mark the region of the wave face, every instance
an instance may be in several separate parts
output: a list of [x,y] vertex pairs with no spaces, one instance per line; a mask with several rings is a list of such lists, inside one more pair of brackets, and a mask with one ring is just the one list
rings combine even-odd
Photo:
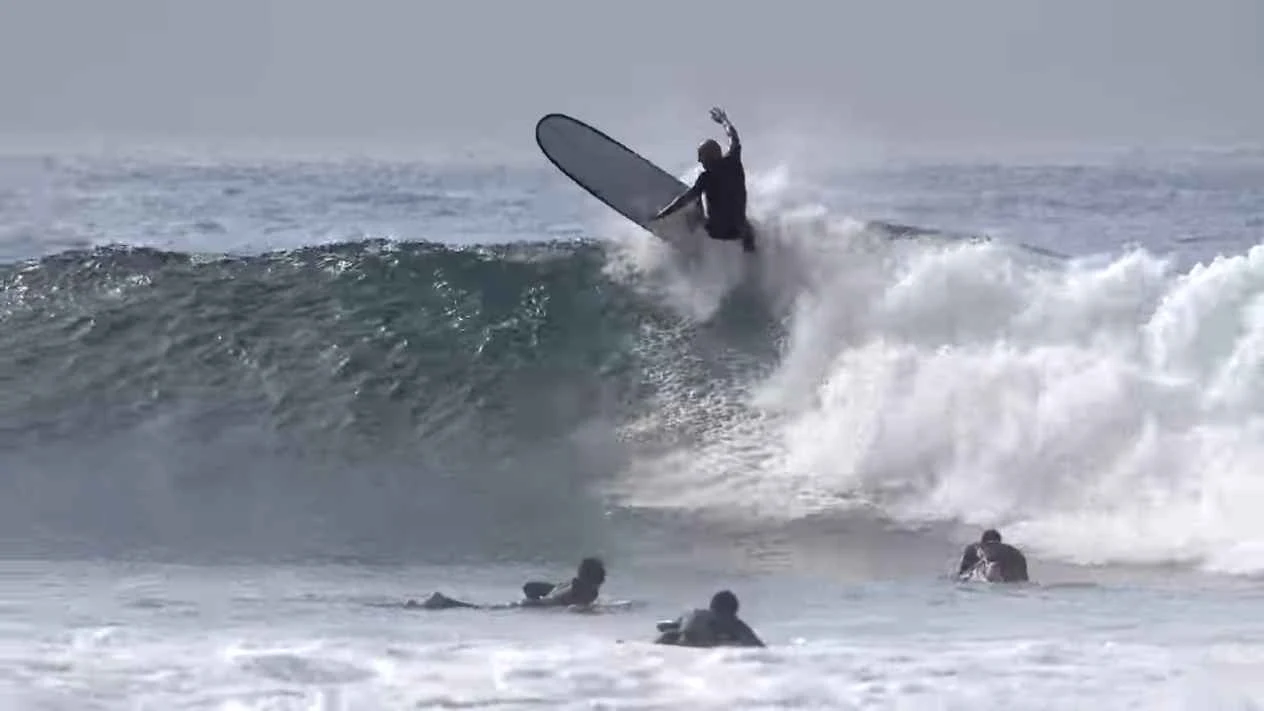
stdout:
[[358,555],[393,550],[443,555],[494,542],[581,550],[592,533],[583,517],[602,515],[600,503],[581,502],[586,486],[619,469],[618,424],[653,406],[654,392],[666,383],[704,393],[724,386],[741,368],[711,354],[716,345],[679,315],[651,304],[605,270],[605,252],[593,244],[563,243],[465,249],[369,241],[231,259],[211,259],[154,250],[110,248],[68,253],[0,270],[4,327],[0,335],[0,435],[9,461],[3,526],[15,541],[124,550],[181,547]]
[[1052,258],[1008,245],[928,237],[891,240],[872,227],[811,211],[762,217],[763,244],[756,262],[717,243],[676,251],[646,237],[456,248],[427,243],[358,241],[228,259],[125,247],[75,251],[0,268],[0,435],[5,461],[0,533],[15,552],[177,553],[455,558],[472,555],[568,557],[617,542],[626,531],[610,524],[612,510],[675,512],[754,527],[872,516],[904,527],[996,525],[1038,555],[1080,563],[1182,563],[1235,572],[1258,570],[1264,527],[1254,515],[1264,455],[1264,247],[1224,256],[1188,268],[1143,250],[1076,260]]

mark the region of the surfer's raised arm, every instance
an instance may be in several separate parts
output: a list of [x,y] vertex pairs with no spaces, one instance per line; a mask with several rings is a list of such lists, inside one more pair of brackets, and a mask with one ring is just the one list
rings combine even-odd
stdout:
[[723,127],[730,140],[729,154],[740,157],[741,147],[740,139],[737,130],[729,120],[723,109],[716,107],[711,109],[710,114],[712,120]]

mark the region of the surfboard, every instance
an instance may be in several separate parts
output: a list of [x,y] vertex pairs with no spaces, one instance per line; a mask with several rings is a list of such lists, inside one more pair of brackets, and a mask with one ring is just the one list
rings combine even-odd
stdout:
[[550,113],[539,119],[535,127],[535,138],[538,146],[551,163],[580,187],[630,221],[662,239],[673,241],[693,232],[694,226],[702,224],[702,212],[697,204],[684,209],[661,221],[651,222],[651,218],[664,206],[689,187],[681,180],[602,131],[580,120],[561,113]]
[[[661,239],[678,244],[700,232],[706,218],[697,202],[663,220],[651,222],[651,218],[664,206],[689,187],[681,180],[606,133],[578,119],[562,113],[549,113],[538,119],[535,128],[535,139],[538,146],[551,163],[580,187],[627,219]],[[951,242],[990,242],[988,235],[959,233],[882,221],[868,221],[867,228],[891,241],[940,240]],[[1038,256],[1064,260],[1066,256],[1045,248],[1019,243],[1019,247]]]

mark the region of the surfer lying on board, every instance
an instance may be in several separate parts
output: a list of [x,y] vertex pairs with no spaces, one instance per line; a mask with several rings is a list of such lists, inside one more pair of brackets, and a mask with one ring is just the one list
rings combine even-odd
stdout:
[[725,129],[730,141],[729,153],[723,155],[720,143],[708,138],[697,148],[697,159],[704,169],[691,187],[658,212],[653,219],[661,219],[704,196],[706,200],[706,231],[712,239],[724,241],[740,240],[745,252],[755,252],[755,234],[746,216],[747,194],[744,169],[741,158],[741,143],[736,129],[729,121],[724,111],[717,107],[710,111],[711,118]]
[[737,616],[739,602],[735,594],[727,590],[722,590],[713,596],[708,609],[695,609],[672,621],[659,622],[657,626],[661,634],[655,641],[656,644],[696,647],[735,646],[761,647],[765,646],[746,623]]
[[569,581],[557,584],[538,581],[529,581],[523,585],[524,599],[513,603],[494,605],[475,604],[454,599],[436,591],[421,603],[410,599],[404,607],[430,609],[472,608],[481,609],[494,609],[516,607],[562,607],[591,605],[597,598],[606,576],[604,565],[600,559],[590,557],[582,560],[579,565],[576,576]]
[[1016,548],[1003,542],[1000,533],[993,529],[988,529],[982,534],[980,542],[968,545],[963,553],[958,572],[958,579],[994,582],[1025,582],[1029,580],[1025,556]]

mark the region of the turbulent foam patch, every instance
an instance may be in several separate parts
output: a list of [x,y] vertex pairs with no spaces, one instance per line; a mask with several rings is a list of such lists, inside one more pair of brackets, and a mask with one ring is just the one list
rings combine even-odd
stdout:
[[638,466],[619,491],[631,502],[777,520],[846,513],[861,505],[908,524],[930,521],[1003,526],[1011,537],[1040,554],[1081,562],[1192,562],[1218,569],[1259,570],[1258,544],[1264,530],[1251,513],[1262,492],[1254,472],[1264,461],[1258,439],[1264,420],[1259,373],[1264,372],[1264,246],[1184,270],[1144,250],[1066,261],[1042,259],[1006,244],[924,240],[899,245],[872,239],[868,231],[818,214],[776,222],[767,234],[757,279],[766,301],[783,305],[785,334],[775,366],[747,385],[740,408],[726,399],[717,425],[698,441]]

